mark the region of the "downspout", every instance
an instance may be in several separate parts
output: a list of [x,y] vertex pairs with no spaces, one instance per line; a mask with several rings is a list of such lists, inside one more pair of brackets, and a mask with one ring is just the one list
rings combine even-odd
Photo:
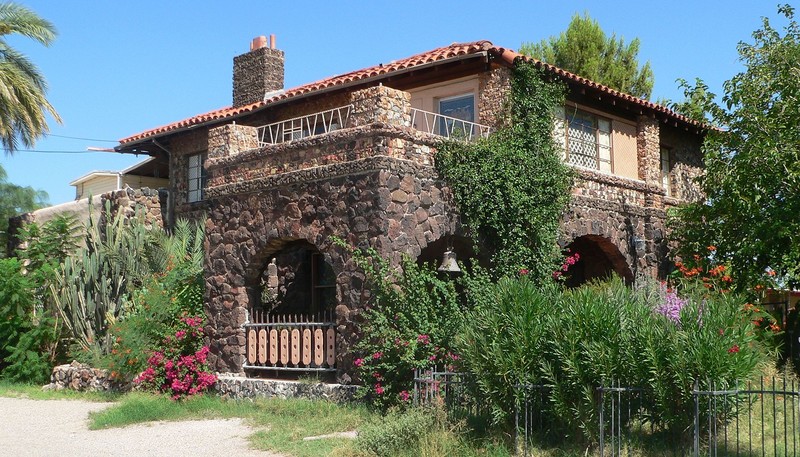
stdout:
[[173,175],[175,170],[172,164],[172,152],[161,144],[154,138],[150,141],[167,154],[169,169],[169,174],[168,179],[169,183],[167,199],[167,221],[164,221],[165,229],[171,232],[173,227],[175,204],[175,195],[176,191],[174,187],[174,182]]

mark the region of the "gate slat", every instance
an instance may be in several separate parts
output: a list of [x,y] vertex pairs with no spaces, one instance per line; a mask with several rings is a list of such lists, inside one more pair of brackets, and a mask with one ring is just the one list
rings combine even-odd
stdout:
[[256,360],[256,330],[252,329],[248,331],[247,338],[247,359],[249,364],[255,364]]
[[280,332],[280,344],[279,355],[280,363],[284,365],[288,364],[289,360],[289,333],[287,329],[282,329]]
[[296,366],[299,365],[300,359],[300,333],[298,329],[293,329],[291,332],[291,363]]
[[267,333],[266,329],[260,329],[258,333],[258,362],[261,364],[265,364],[267,360]]
[[322,329],[318,328],[314,331],[314,363],[318,366],[322,366],[324,359],[324,350],[323,333]]
[[329,367],[334,367],[336,359],[335,346],[335,331],[333,328],[329,328],[326,333],[327,338],[326,339],[326,360]]
[[269,358],[270,364],[274,365],[278,363],[278,333],[276,329],[272,329],[269,333],[270,341],[270,345]]
[[312,354],[311,349],[312,345],[311,340],[311,330],[307,328],[303,330],[302,359],[303,365],[307,367],[311,364]]

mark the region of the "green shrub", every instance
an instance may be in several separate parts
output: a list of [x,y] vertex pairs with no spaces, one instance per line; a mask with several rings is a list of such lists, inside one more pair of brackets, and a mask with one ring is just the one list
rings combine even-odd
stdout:
[[43,383],[49,379],[50,370],[52,366],[49,349],[55,342],[57,334],[55,322],[41,312],[37,317],[34,312],[36,286],[30,275],[24,275],[22,263],[16,258],[0,259],[0,377],[16,382]]
[[157,271],[144,279],[142,286],[133,291],[125,314],[111,325],[110,330],[113,340],[111,351],[100,359],[101,366],[110,370],[115,378],[121,381],[130,381],[144,370],[153,351],[157,350],[163,341],[183,328],[185,318],[204,314],[203,303],[204,285],[202,273],[203,250],[202,245],[204,234],[202,225],[179,220],[171,235],[155,234],[157,242],[148,256],[152,263],[151,268]]
[[383,408],[410,403],[413,387],[413,370],[430,367],[435,364],[450,366],[458,357],[452,350],[453,340],[462,327],[464,313],[453,281],[439,277],[433,269],[427,266],[420,266],[408,259],[403,259],[400,272],[391,270],[387,261],[381,259],[373,249],[366,252],[350,249],[354,262],[365,271],[371,285],[372,297],[369,308],[363,311],[362,337],[356,345],[356,351],[359,356],[355,361],[359,377],[364,387],[362,394],[367,396],[374,405]]
[[496,422],[507,424],[514,409],[514,386],[525,382],[547,386],[546,414],[552,430],[590,442],[596,441],[597,405],[597,387],[614,384],[642,388],[647,392],[644,401],[650,423],[679,436],[686,430],[695,412],[691,393],[696,379],[705,387],[707,379],[729,383],[750,378],[767,358],[755,330],[752,313],[741,306],[742,300],[729,294],[707,294],[684,297],[652,281],[631,289],[618,279],[571,290],[535,286],[525,276],[502,279],[467,316],[467,325],[456,346],[463,358],[462,365],[475,378],[476,396],[488,402]]
[[475,281],[469,283],[467,295],[476,303],[466,318],[467,323],[456,341],[456,351],[462,356],[461,367],[474,377],[477,390],[476,395],[485,402],[496,422],[507,420],[509,412],[513,411],[515,385],[526,383],[538,384],[542,382],[540,359],[545,350],[546,341],[548,336],[545,317],[554,310],[554,302],[559,298],[559,290],[555,285],[541,287],[524,275],[518,278],[505,277],[497,283]]
[[356,447],[360,450],[378,457],[386,457],[398,455],[402,452],[414,455],[414,450],[419,448],[420,441],[426,434],[430,432],[441,418],[441,414],[437,414],[429,409],[415,408],[403,412],[393,411],[375,423],[366,426],[361,429],[356,440]]

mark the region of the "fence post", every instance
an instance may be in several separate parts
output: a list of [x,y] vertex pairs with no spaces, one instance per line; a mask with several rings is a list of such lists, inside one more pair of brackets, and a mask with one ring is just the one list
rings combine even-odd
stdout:
[[699,384],[697,380],[695,380],[693,393],[695,404],[694,427],[694,456],[699,457],[699,449],[700,445],[699,434],[700,434],[699,427]]
[[[597,389],[600,391],[599,400],[599,411],[600,431],[599,444],[600,452],[600,456],[603,457],[605,448],[604,443],[604,414],[603,410],[604,402],[604,388],[602,385]],[[605,385],[604,381],[602,384]]]

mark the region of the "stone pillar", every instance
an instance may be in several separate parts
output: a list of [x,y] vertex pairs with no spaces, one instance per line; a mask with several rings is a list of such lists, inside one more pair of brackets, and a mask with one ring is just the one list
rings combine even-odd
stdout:
[[234,124],[229,124],[218,127],[209,130],[208,147],[208,159],[227,157],[248,150],[259,148],[258,131],[256,127],[246,126]]
[[349,126],[360,126],[378,123],[396,126],[410,126],[411,112],[411,98],[410,93],[383,86],[376,86],[352,92],[350,100],[353,107],[349,120]]
[[638,178],[649,184],[660,186],[660,127],[657,119],[646,116],[639,116],[637,124],[637,145],[638,167]]

